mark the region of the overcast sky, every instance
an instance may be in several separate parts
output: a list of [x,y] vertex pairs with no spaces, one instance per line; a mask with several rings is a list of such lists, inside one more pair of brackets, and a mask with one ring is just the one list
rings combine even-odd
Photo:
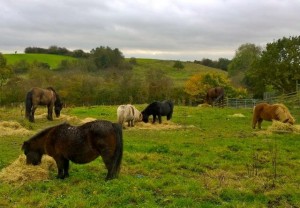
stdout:
[[108,46],[112,48],[119,48],[125,57],[148,58],[180,60],[200,60],[205,57],[215,60],[221,57],[231,59],[240,45],[246,43],[252,43],[262,46],[283,37],[296,36],[300,35],[300,0],[50,0],[0,0],[0,52],[4,53],[23,52],[26,47],[40,47],[47,48],[53,45],[66,48],[70,50],[81,49],[87,52],[94,48],[101,46]]

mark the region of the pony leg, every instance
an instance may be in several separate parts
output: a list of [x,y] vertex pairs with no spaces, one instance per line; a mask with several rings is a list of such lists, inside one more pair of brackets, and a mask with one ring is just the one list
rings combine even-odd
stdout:
[[30,122],[34,122],[34,114],[37,107],[33,107],[29,115],[29,120]]
[[258,122],[258,129],[261,129],[261,124],[263,120],[264,119],[259,119]]
[[68,171],[69,165],[69,161],[63,158],[54,158],[56,162],[58,170],[58,173],[57,178],[60,179],[64,179],[66,177],[66,173],[67,173],[67,177],[69,176]]
[[159,124],[163,123],[162,122],[162,120],[161,115],[158,115]]
[[69,167],[69,160],[65,159],[64,162],[64,177],[69,177],[69,171],[68,173]]
[[105,180],[109,180],[114,178],[116,177],[115,173],[114,175],[112,171],[113,165],[112,167],[113,161],[112,157],[107,154],[109,153],[105,153],[101,155],[105,165],[108,171]]
[[153,114],[153,119],[152,123],[154,124],[156,121],[156,114]]
[[48,114],[47,119],[52,121],[53,119],[53,115],[52,117],[53,111],[53,106],[51,105],[49,106],[48,107]]

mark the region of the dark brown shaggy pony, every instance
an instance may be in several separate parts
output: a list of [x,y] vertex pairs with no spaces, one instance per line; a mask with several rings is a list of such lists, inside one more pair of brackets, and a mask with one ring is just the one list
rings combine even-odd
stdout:
[[257,124],[258,124],[258,128],[261,129],[261,124],[263,120],[270,121],[275,120],[280,121],[284,123],[288,123],[293,124],[295,123],[295,120],[290,113],[288,109],[285,105],[281,104],[275,104],[271,105],[267,103],[259,103],[254,107],[253,111],[252,128],[255,129],[256,125]]
[[102,120],[91,121],[80,126],[72,126],[66,123],[61,124],[53,127],[48,128],[35,135],[23,143],[22,150],[24,150],[26,157],[27,164],[39,165],[41,162],[42,155],[46,154],[54,158],[56,162],[58,170],[57,178],[63,179],[69,176],[69,161],[76,163],[82,164],[91,162],[99,156],[101,156],[108,171],[106,178],[106,180],[116,178],[120,170],[120,166],[122,158],[123,148],[122,128],[121,125]]
[[224,97],[225,95],[224,88],[220,87],[214,87],[216,88],[211,88],[208,90],[206,95],[205,102],[213,106],[215,105],[221,107],[225,106],[224,105]]
[[63,103],[61,103],[59,96],[56,92],[51,86],[46,89],[35,87],[34,87],[27,93],[25,102],[25,106],[26,112],[25,117],[30,120],[28,121],[34,122],[34,115],[36,108],[37,110],[38,105],[43,105],[47,106],[48,110],[47,120],[53,120],[53,115],[52,117],[53,111],[53,106],[57,118],[58,117],[60,116],[60,112],[63,106]]

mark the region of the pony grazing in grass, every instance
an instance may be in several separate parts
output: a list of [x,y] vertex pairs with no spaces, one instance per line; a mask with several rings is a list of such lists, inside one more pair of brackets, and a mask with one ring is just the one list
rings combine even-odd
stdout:
[[216,105],[220,107],[223,107],[224,103],[224,97],[225,95],[224,88],[220,87],[214,87],[216,88],[212,88],[208,89],[205,100],[205,102],[213,106]]
[[143,120],[142,118],[143,122],[148,123],[149,121],[149,116],[151,115],[153,116],[153,120],[152,123],[155,123],[156,121],[156,116],[158,116],[159,123],[161,124],[162,120],[161,117],[163,116],[167,116],[167,120],[170,120],[172,117],[174,105],[173,102],[165,100],[166,101],[158,102],[160,101],[156,101],[148,105],[142,112]]
[[39,165],[41,162],[42,155],[46,154],[54,158],[56,162],[58,170],[57,178],[63,179],[69,176],[69,161],[80,164],[88,163],[101,156],[108,171],[106,178],[106,180],[112,179],[117,177],[120,170],[120,166],[123,152],[123,146],[122,127],[118,124],[112,123],[108,121],[101,120],[91,121],[80,126],[72,126],[66,123],[61,124],[53,127],[48,128],[35,135],[23,143],[22,148],[26,156],[26,160],[27,164]]
[[60,111],[62,110],[63,104],[60,100],[59,96],[56,92],[51,86],[46,89],[35,87],[34,87],[27,93],[25,103],[25,107],[26,111],[25,116],[30,122],[34,122],[34,115],[36,108],[37,110],[38,105],[46,105],[48,109],[48,113],[47,118],[49,120],[53,120],[53,115],[52,117],[53,111],[53,106],[57,118],[58,117],[60,116]]
[[259,103],[254,107],[253,111],[252,128],[255,129],[256,125],[257,124],[258,124],[258,128],[261,129],[261,124],[263,120],[270,121],[275,120],[280,121],[284,123],[288,123],[293,125],[295,122],[295,120],[290,113],[288,109],[285,105],[281,104],[275,104],[271,105],[267,103]]
[[128,127],[133,127],[135,122],[138,122],[142,120],[142,114],[132,105],[129,104],[125,105],[120,105],[117,109],[117,115],[118,123],[122,125],[122,127],[124,122],[128,122]]

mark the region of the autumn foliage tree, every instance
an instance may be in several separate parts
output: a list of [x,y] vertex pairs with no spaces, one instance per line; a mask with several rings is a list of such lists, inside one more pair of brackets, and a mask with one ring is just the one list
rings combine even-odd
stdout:
[[232,97],[245,97],[246,95],[246,90],[242,88],[235,88],[231,85],[230,81],[227,76],[219,73],[200,73],[194,75],[188,80],[186,82],[184,91],[191,96],[191,97],[194,101],[199,102],[203,101],[204,98],[208,89],[219,86],[223,87],[225,90],[226,95]]
[[191,77],[185,84],[185,89],[184,91],[188,94],[195,100],[199,100],[203,99],[206,94],[207,90],[212,87],[221,86],[225,86],[229,85],[229,81],[228,80],[224,75],[217,73],[205,73],[207,74],[199,73],[201,74],[196,74]]

